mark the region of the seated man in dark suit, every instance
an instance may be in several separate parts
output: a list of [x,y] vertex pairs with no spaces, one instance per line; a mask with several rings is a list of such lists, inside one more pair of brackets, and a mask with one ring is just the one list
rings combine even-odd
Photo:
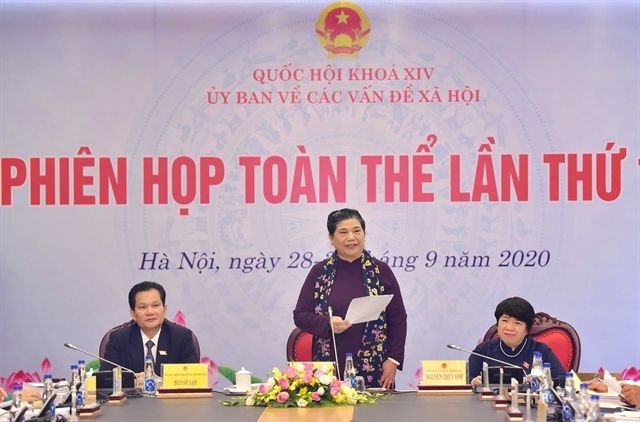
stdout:
[[[200,359],[199,353],[195,348],[192,331],[165,319],[166,308],[165,304],[166,292],[159,283],[145,281],[133,286],[129,292],[128,297],[131,315],[135,323],[117,330],[111,333],[105,351],[104,358],[136,372],[140,381],[143,377],[145,357],[150,349],[154,361],[155,374],[160,374],[161,364],[166,363],[198,363]],[[101,360],[101,370],[111,370],[114,366]]]

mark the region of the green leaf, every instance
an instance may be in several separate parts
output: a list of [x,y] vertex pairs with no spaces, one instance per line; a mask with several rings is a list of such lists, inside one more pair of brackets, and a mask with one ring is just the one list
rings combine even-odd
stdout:
[[[237,370],[231,367],[219,366],[218,369],[219,373],[233,384],[235,384],[235,374]],[[258,377],[252,375],[251,380],[252,383],[263,383],[264,381]]]
[[90,361],[85,365],[86,370],[88,371],[92,369],[97,372],[100,368],[100,361],[97,359],[95,359]]
[[242,398],[236,398],[227,400],[223,400],[219,402],[225,406],[238,406],[245,405],[245,399],[244,397]]
[[219,366],[218,369],[219,373],[223,376],[233,384],[235,384],[235,372],[237,371],[232,368],[228,367]]

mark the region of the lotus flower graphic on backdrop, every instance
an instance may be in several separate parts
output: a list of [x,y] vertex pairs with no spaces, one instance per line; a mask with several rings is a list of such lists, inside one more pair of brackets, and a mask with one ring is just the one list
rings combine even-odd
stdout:
[[41,363],[41,373],[44,374],[51,374],[52,372],[52,366],[48,358],[45,357]]
[[[204,363],[208,365],[208,381],[209,387],[213,387],[218,384],[218,375],[219,373],[218,366],[213,359],[205,356],[200,358],[200,363]],[[187,327],[186,317],[184,313],[179,309],[174,316],[173,322],[183,327]]]
[[208,379],[209,387],[213,387],[218,384],[218,375],[219,373],[218,366],[211,358],[207,357],[201,357],[200,362],[208,364]]
[[[620,380],[635,381],[640,381],[640,370],[633,366],[628,368],[624,369],[620,372]],[[606,368],[600,367],[597,372],[601,376],[603,376]]]
[[23,370],[19,370],[12,373],[7,377],[0,377],[0,385],[8,392],[12,391],[16,385],[21,385],[25,382],[40,382],[41,378],[37,372],[30,373]]
[[625,369],[621,371],[621,379],[624,380],[640,381],[640,369],[635,368],[637,367],[632,366],[632,367]]
[[185,327],[187,326],[186,322],[186,318],[183,312],[179,310],[175,314],[173,322],[181,326]]
[[421,383],[422,377],[422,368],[420,367],[415,371],[414,376],[414,383],[410,383],[409,386],[412,388],[416,388],[416,390]]

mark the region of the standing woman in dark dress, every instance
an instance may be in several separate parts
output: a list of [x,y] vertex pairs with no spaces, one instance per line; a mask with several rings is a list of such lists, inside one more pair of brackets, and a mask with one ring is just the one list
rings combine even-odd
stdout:
[[[328,308],[332,308],[332,320],[340,369],[344,369],[345,354],[352,352],[357,374],[364,377],[367,387],[395,388],[396,369],[402,369],[407,328],[405,310],[398,282],[388,265],[373,257],[365,249],[365,221],[356,209],[341,209],[330,213],[327,220],[329,239],[335,250],[330,257],[314,265],[307,276],[300,293],[293,315],[296,326],[314,335],[313,354],[314,361],[335,361]],[[344,319],[351,300],[358,297],[393,294],[393,298],[379,318],[365,323],[352,324]]]

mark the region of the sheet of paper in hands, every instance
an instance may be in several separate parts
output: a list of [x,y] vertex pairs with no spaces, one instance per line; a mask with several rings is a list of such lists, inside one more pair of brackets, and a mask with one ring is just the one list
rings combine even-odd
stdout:
[[393,294],[389,295],[369,296],[354,298],[351,302],[344,319],[354,324],[365,322],[377,319],[389,303],[393,296]]
[[621,386],[618,380],[613,377],[609,372],[609,371],[605,369],[604,371],[603,382],[607,385],[609,393],[610,392],[614,392],[618,395],[621,391]]

